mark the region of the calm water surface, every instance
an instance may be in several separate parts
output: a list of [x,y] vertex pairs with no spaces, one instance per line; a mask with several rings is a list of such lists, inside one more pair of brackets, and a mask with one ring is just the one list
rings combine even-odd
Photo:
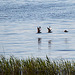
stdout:
[[[8,56],[13,55],[20,58],[35,57],[39,57],[43,58],[47,56],[54,59],[62,58],[71,59],[75,59],[75,2],[72,0],[38,0],[18,0],[20,1],[14,0],[1,0],[0,3],[0,55],[5,55],[6,57],[10,57]],[[37,26],[41,26],[42,28],[42,32],[41,34],[37,34]],[[54,33],[47,33],[47,27],[48,27],[51,26],[52,28],[52,32]],[[66,29],[70,32],[66,33],[62,32]]]

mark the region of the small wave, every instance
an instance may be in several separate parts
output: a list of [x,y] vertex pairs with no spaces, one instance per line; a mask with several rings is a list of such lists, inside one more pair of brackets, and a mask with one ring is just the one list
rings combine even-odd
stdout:
[[75,50],[55,50],[58,51],[75,51]]
[[6,35],[17,35],[17,33],[6,33],[8,34],[3,34]]

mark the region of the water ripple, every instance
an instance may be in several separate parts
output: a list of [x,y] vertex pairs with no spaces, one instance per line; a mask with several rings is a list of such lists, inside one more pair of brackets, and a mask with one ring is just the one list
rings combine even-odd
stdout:
[[75,50],[55,50],[58,51],[75,51]]

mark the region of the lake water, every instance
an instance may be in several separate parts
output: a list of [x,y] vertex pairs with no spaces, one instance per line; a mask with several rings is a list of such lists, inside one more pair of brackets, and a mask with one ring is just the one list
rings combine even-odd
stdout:
[[[65,58],[66,59],[75,59],[75,1],[73,0],[10,0],[0,0],[0,55],[5,55],[7,57],[14,55],[16,57],[22,58],[33,57],[38,57],[45,58],[47,54],[47,56],[53,59]],[[47,33],[47,27],[48,27],[51,26],[52,28],[52,32],[54,33]],[[37,27],[40,26],[41,26],[41,29],[42,33],[38,34],[37,33]],[[65,28],[66,29],[70,32],[66,33],[64,32]]]

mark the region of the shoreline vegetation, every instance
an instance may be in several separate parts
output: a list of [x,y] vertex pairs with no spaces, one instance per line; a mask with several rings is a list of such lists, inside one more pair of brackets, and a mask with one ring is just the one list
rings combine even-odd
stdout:
[[7,59],[3,56],[0,56],[0,75],[75,75],[75,61],[67,61],[60,59],[62,60],[54,61],[56,60],[52,61],[46,56],[46,59],[45,60],[40,58],[35,58],[21,59],[16,58],[12,56],[11,55],[9,59]]

